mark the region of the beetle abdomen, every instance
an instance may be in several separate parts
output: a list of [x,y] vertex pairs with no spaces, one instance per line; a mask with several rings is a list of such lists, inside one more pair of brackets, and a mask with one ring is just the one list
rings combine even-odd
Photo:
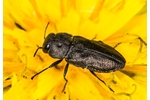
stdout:
[[66,61],[69,62],[69,63],[79,67],[86,68],[92,71],[101,72],[110,72],[118,70],[123,68],[124,66],[124,62],[123,62],[119,60],[109,56],[109,57],[105,55],[98,53],[93,52],[88,50],[78,50],[74,48],[71,48],[75,50],[76,51],[71,50],[73,51],[68,52],[68,54],[66,58]]
[[[101,72],[110,72],[118,70],[123,68],[125,64],[125,60],[121,54],[111,47],[101,42],[100,44],[98,41],[91,41],[84,38],[78,36],[74,38],[71,46],[70,49],[65,57],[67,62],[69,62],[69,63],[79,67],[86,68],[92,71]],[[105,50],[104,46],[105,47],[107,47],[107,46],[109,47]],[[111,51],[113,52],[110,52]]]

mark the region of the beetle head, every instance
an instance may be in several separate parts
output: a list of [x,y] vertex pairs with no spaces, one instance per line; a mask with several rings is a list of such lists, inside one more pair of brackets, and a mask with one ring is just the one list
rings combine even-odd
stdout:
[[55,35],[54,33],[50,33],[46,38],[43,44],[42,49],[44,53],[48,53],[51,57],[55,58],[59,58],[60,59],[64,58],[70,47],[71,41],[71,39],[72,35],[65,33],[58,33]]

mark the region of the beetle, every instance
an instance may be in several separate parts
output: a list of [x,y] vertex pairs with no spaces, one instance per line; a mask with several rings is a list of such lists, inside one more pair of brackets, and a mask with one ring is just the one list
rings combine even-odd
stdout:
[[[63,89],[62,92],[64,91],[68,81],[66,78],[66,74],[70,63],[71,64],[77,66],[77,67],[86,68],[97,78],[106,85],[106,83],[98,77],[95,73],[96,72],[102,72],[107,73],[116,71],[121,69],[124,68],[126,61],[124,57],[116,50],[112,47],[106,44],[101,41],[90,40],[80,36],[72,36],[71,34],[60,32],[61,33],[53,34],[55,33],[50,33],[45,39],[42,47],[38,47],[34,54],[34,56],[35,56],[38,50],[42,48],[43,52],[49,54],[52,58],[56,58],[60,59],[58,60],[50,65],[50,66],[37,73],[33,76],[31,77],[32,81],[34,77],[41,73],[49,68],[53,67],[57,65],[64,59],[65,59],[67,63],[64,69],[64,74],[63,76],[65,81],[66,81]],[[108,87],[110,90],[114,92],[110,87]]]

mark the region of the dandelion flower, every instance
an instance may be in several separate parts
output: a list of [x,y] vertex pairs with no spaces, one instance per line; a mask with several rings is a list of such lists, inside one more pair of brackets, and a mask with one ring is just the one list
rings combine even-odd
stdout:
[[[3,46],[4,54],[4,73],[3,84],[4,92],[4,100],[132,100],[146,100],[146,72],[147,68],[146,55],[147,51],[146,34],[146,2],[148,1],[142,0],[93,0],[89,1],[85,0],[46,0],[42,1],[38,0],[4,0],[4,27],[3,25],[4,31],[3,35],[4,41],[4,48]],[[34,58],[33,55],[38,46],[41,46],[44,41],[44,34],[45,28],[48,22],[51,22],[46,31],[46,36],[52,32],[56,33],[61,32],[65,32],[69,33],[73,35],[78,35],[92,40],[93,39],[98,41],[100,40],[109,45],[113,47],[123,55],[127,61],[124,69],[115,72],[109,73],[96,73],[99,78],[106,82],[106,85],[104,84],[91,74],[88,69],[84,69],[71,65],[69,67],[66,77],[69,83],[66,85],[65,92],[62,92],[65,82],[64,77],[63,79],[64,68],[66,64],[65,60],[59,64],[55,67],[48,69],[31,80],[31,77],[36,73],[47,67],[55,61],[57,60],[44,53],[40,49]],[[114,91],[113,93],[108,87],[111,87]]]

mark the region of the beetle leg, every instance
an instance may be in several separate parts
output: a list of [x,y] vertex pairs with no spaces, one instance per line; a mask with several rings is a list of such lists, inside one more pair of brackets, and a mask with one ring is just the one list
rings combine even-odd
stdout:
[[[97,80],[99,80],[107,86],[105,82],[99,78],[94,72],[90,70],[91,73],[97,78],[99,79]],[[115,91],[108,86],[109,89],[113,92]]]
[[113,48],[117,48],[116,47],[121,44],[121,42],[117,43]]
[[92,40],[96,39],[97,35],[96,33],[94,37]]
[[147,46],[147,43],[140,37],[138,37],[139,40],[146,46]]
[[33,78],[46,70],[59,64],[63,59],[61,59],[53,63],[48,67],[44,69],[37,73],[33,76],[31,78],[33,81]]
[[64,91],[66,86],[68,82],[68,80],[66,78],[67,71],[68,71],[69,64],[68,62],[64,70],[64,80],[66,81],[64,86],[62,92]]

